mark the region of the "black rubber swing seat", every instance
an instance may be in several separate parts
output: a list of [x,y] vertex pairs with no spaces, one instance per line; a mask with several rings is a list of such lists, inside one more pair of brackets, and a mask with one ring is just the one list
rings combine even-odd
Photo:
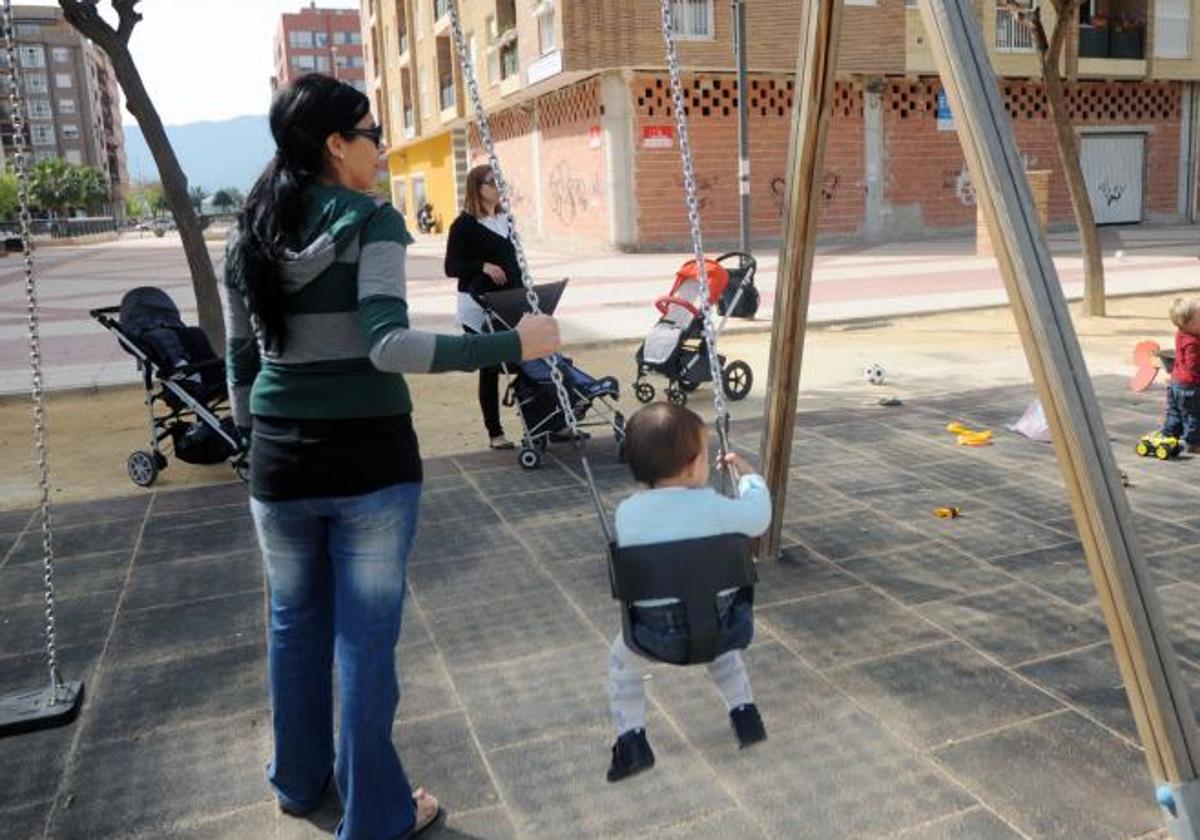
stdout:
[[[718,593],[732,589],[750,588],[757,582],[757,575],[753,559],[751,538],[741,534],[723,534],[704,538],[625,547],[610,546],[610,581],[613,597],[622,602],[622,633],[627,647],[651,659],[682,665],[707,663],[737,646],[719,624],[717,610]],[[686,661],[671,661],[638,643],[634,630],[635,620],[632,602],[674,597],[682,602],[688,626]]]
[[35,689],[0,696],[0,738],[21,733],[67,725],[77,718],[83,700],[84,684],[77,682],[64,682]]

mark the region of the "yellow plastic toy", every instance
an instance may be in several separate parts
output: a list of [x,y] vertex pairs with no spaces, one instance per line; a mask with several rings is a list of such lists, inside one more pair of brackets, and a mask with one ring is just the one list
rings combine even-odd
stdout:
[[946,427],[947,431],[957,435],[957,444],[963,446],[986,446],[991,444],[992,430],[973,430],[958,422],[951,422]]

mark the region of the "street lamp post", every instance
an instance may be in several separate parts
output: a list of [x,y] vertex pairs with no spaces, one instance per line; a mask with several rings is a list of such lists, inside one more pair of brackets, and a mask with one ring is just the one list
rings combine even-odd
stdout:
[[750,162],[748,128],[748,104],[749,96],[746,67],[746,16],[744,0],[732,0],[732,13],[738,96],[738,141],[739,151],[738,178],[740,198],[739,216],[740,224],[740,250],[748,255],[751,249]]

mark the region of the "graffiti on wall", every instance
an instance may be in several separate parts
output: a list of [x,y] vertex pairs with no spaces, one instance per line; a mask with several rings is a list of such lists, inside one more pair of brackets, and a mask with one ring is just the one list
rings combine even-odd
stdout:
[[[719,175],[696,175],[696,189],[698,210],[703,211],[709,206],[713,190],[717,187],[721,180]],[[684,191],[684,181],[682,175],[675,177],[675,184],[682,195]]]
[[964,163],[958,170],[948,170],[944,172],[943,187],[952,191],[960,203],[965,207],[973,207],[976,203],[976,193],[970,173]]
[[[780,174],[771,179],[770,188],[774,201],[776,213],[780,217],[784,216],[786,202],[786,178]],[[832,201],[837,197],[840,185],[840,173],[831,171],[824,173],[821,188],[822,199],[827,202]]]
[[1111,206],[1120,201],[1128,188],[1126,184],[1110,184],[1107,180],[1098,184],[1098,189],[1105,199],[1107,206]]
[[573,168],[567,160],[563,158],[551,169],[548,185],[548,194],[550,209],[556,218],[564,225],[570,224],[582,215],[595,208],[599,205],[603,190],[599,171],[593,173],[590,183],[585,174]]

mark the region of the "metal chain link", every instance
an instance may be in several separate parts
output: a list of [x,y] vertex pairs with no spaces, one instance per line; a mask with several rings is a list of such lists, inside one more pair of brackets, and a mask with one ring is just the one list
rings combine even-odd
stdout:
[[661,0],[661,28],[666,49],[672,100],[682,160],[686,205],[701,295],[700,306],[704,334],[713,385],[713,396],[720,453],[722,457],[729,451],[727,436],[729,420],[729,413],[725,399],[722,370],[717,351],[717,333],[713,322],[700,219],[698,194],[692,150],[690,142],[680,67],[673,31],[672,0]]
[[[510,238],[513,243],[525,290],[526,299],[533,315],[540,314],[540,307],[524,249],[512,210],[511,192],[496,152],[487,112],[483,104],[474,66],[461,23],[458,0],[451,0],[449,7],[452,35],[458,55],[460,67],[474,109],[478,131],[500,196],[500,207],[507,216],[509,223]],[[559,364],[559,353],[552,353],[549,358],[551,377],[572,438],[577,441],[581,437],[573,404],[566,388],[563,374]]]
[[28,331],[32,377],[32,397],[34,416],[34,433],[40,495],[40,514],[41,518],[47,663],[52,687],[57,691],[62,684],[57,662],[52,530],[50,503],[50,482],[47,456],[45,407],[39,327],[39,306],[33,268],[28,164],[24,136],[26,125],[22,84],[15,37],[11,0],[3,0],[3,39],[9,66],[9,101],[13,131],[13,164],[17,175],[20,229],[23,247],[26,292],[28,311]]

